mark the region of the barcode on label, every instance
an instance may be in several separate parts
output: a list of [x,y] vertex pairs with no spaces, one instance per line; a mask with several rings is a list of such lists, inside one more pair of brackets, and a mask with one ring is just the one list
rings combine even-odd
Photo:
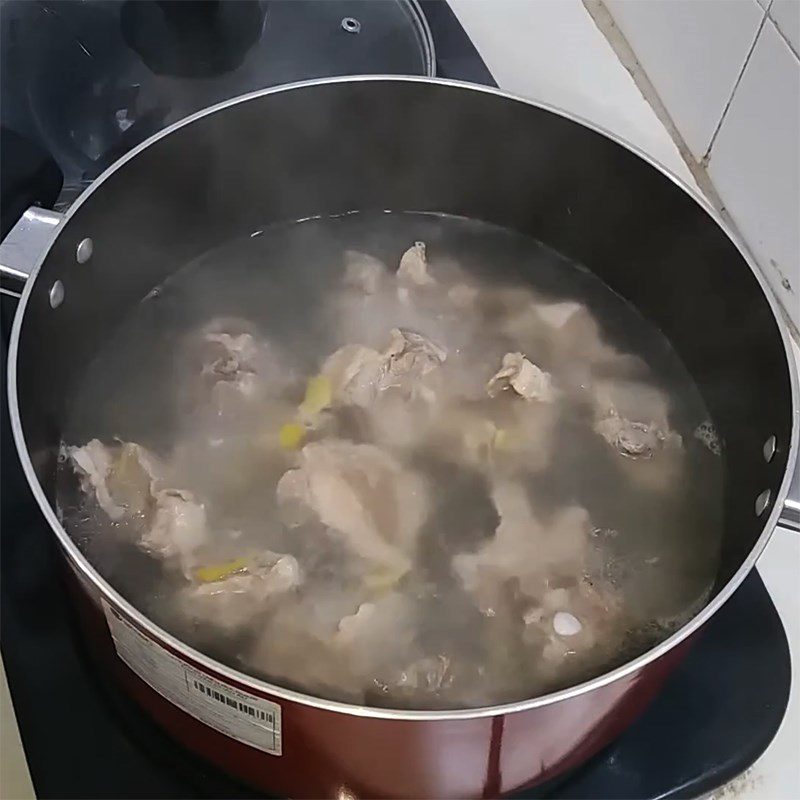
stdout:
[[193,679],[192,684],[196,691],[232,709],[237,710],[242,713],[248,715],[255,720],[264,722],[270,725],[274,725],[274,715],[270,712],[265,711],[243,702],[227,694],[209,686],[200,681]]
[[163,646],[153,639],[104,601],[104,611],[118,656],[133,672],[154,690],[188,714],[212,728],[238,741],[275,756],[279,756],[283,753],[281,708],[279,704],[251,692],[244,688],[231,685],[208,674]]

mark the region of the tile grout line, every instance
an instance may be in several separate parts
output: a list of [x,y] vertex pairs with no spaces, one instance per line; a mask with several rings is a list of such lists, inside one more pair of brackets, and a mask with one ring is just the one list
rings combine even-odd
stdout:
[[602,0],[582,0],[585,9],[608,42],[613,51],[633,80],[640,93],[653,110],[657,118],[664,126],[702,192],[720,213],[725,213],[725,206],[712,184],[704,165],[695,159],[678,128],[638,59],[634,51]]
[[704,154],[700,162],[705,167],[708,163],[712,150],[737,90],[757,44],[765,24],[768,18],[768,9],[764,9],[761,20],[758,26],[754,37],[727,101]]
[[787,46],[795,57],[800,60],[800,53],[784,32],[782,28],[771,14],[769,13],[772,7],[774,0],[770,0],[770,4],[767,13],[768,18],[777,33]]

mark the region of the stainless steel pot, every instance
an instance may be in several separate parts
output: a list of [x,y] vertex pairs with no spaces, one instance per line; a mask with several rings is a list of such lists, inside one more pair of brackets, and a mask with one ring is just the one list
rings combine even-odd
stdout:
[[[273,793],[317,797],[341,794],[408,797],[493,796],[550,778],[595,753],[621,731],[653,697],[695,633],[719,609],[753,566],[781,514],[798,448],[798,385],[789,344],[767,285],[703,199],[633,147],[563,112],[487,89],[429,79],[359,78],[327,80],[271,89],[216,106],[163,131],[121,159],[92,185],[62,220],[45,214],[54,231],[31,270],[16,317],[9,358],[9,400],[15,440],[30,485],[62,551],[91,649],[151,715],[182,743],[239,777]],[[725,531],[721,565],[711,601],[690,623],[653,650],[588,683],[529,701],[482,709],[430,712],[380,710],[321,700],[247,677],[209,659],[160,629],[117,594],[88,563],[61,526],[54,508],[54,477],[65,393],[122,315],[166,276],[203,251],[275,221],[338,213],[355,209],[433,210],[484,219],[528,233],[586,265],[663,330],[689,369],[715,419],[725,447]],[[24,272],[20,248],[40,228],[35,213],[11,237],[15,266]]]

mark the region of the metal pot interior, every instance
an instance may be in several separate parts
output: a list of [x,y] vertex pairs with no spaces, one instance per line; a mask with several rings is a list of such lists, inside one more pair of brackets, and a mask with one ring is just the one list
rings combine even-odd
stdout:
[[[653,165],[613,139],[563,115],[494,92],[439,82],[409,79],[352,79],[328,81],[269,91],[228,103],[163,133],[118,163],[75,205],[29,291],[20,330],[17,357],[17,392],[22,430],[38,480],[51,504],[65,394],[122,315],[155,285],[199,253],[270,222],[361,210],[387,209],[443,212],[491,221],[529,234],[584,265],[635,306],[667,336],[698,386],[725,445],[725,495],[723,552],[715,593],[725,585],[750,554],[763,531],[771,506],[758,516],[755,499],[766,489],[775,503],[792,458],[792,383],[784,338],[760,282],[730,238],[696,199]],[[90,262],[77,263],[76,247],[87,236],[94,241]],[[62,281],[66,299],[53,310],[48,296],[56,279]],[[765,459],[765,443],[775,437],[775,455]]]

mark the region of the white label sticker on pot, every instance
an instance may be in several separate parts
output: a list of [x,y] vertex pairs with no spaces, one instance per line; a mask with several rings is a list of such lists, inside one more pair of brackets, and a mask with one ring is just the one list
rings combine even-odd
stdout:
[[103,608],[118,655],[132,671],[164,697],[195,718],[230,737],[273,755],[281,755],[281,709],[279,705],[212,677],[178,657],[140,631],[103,600]]

